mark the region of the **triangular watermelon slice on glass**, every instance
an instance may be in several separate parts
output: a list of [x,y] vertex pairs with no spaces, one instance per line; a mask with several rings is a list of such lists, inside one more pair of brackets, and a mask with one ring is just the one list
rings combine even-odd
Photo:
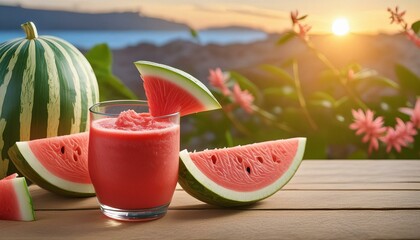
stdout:
[[269,141],[228,148],[190,152],[184,150],[180,152],[179,183],[185,191],[194,197],[204,202],[215,205],[225,207],[243,206],[251,204],[266,198],[277,192],[291,179],[301,163],[306,143],[306,138],[293,138],[289,139]]
[[23,175],[36,184],[45,189],[58,194],[68,196],[82,197],[95,195],[95,191],[91,182],[88,170],[88,147],[89,137],[88,132],[80,133],[34,140],[18,142],[8,150],[9,155],[14,164]]
[[182,117],[189,114],[212,110],[221,108],[220,104],[205,85],[197,79],[189,74],[181,70],[162,64],[146,61],[138,61],[134,63],[140,73],[144,83],[144,87],[149,106],[150,111],[153,116],[160,116],[170,114],[178,111]]
[[0,180],[0,219],[3,220],[33,221],[35,218],[33,207],[32,199],[29,193],[27,184],[25,178],[19,176],[15,173],[5,178]]

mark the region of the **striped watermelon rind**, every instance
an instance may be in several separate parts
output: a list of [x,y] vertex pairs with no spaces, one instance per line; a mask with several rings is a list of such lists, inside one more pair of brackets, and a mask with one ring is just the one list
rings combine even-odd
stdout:
[[[150,76],[159,78],[169,82],[177,86],[187,92],[194,97],[196,101],[200,103],[203,107],[202,111],[207,111],[221,108],[221,106],[214,96],[212,94],[208,88],[200,81],[191,75],[179,69],[173,67],[158,63],[147,61],[136,61],[134,63],[143,78],[145,76]],[[168,99],[168,101],[173,101],[172,99]],[[149,94],[155,94],[154,92]]]
[[[9,220],[27,221],[31,221],[35,220],[35,215],[34,211],[32,198],[29,192],[27,183],[24,177],[17,177],[17,174],[13,174],[1,180],[0,181],[0,192],[3,194],[0,194],[0,219]],[[10,200],[11,194],[14,194],[16,197],[17,205],[18,209],[11,209],[10,205],[5,203]],[[11,186],[14,192],[15,193],[7,192]],[[10,216],[10,211],[13,211],[14,216]],[[6,188],[6,185],[9,185],[7,190],[2,188]]]
[[187,193],[201,201],[214,205],[224,207],[237,207],[250,205],[269,197],[278,191],[291,180],[301,163],[304,153],[306,142],[306,138],[294,138],[298,140],[298,147],[291,164],[288,170],[279,178],[273,183],[263,188],[253,191],[248,192],[232,190],[219,185],[206,176],[193,162],[187,150],[180,151],[179,177],[178,181],[181,186]]
[[[18,170],[20,170],[24,176],[41,187],[54,193],[65,196],[72,197],[85,197],[94,196],[95,192],[92,183],[80,183],[74,182],[64,179],[49,171],[34,154],[30,147],[30,140],[25,142],[16,142],[16,144],[9,149],[9,155]],[[72,138],[84,135],[88,138],[88,133],[79,133],[70,135],[55,137],[48,139],[33,140],[36,141],[51,141],[51,144],[57,144],[60,140],[66,138]],[[87,156],[85,156],[86,165],[87,163]],[[58,139],[55,142],[54,139]],[[88,174],[87,170],[85,174]]]
[[0,177],[5,176],[7,171],[14,172],[13,168],[8,167],[9,160],[7,152],[11,146],[16,142],[74,133],[83,132],[88,129],[88,107],[99,101],[99,91],[95,75],[90,65],[82,53],[69,43],[64,40],[50,36],[38,36],[34,24],[30,22],[22,25],[27,34],[27,38],[14,39],[0,44],[0,144]]

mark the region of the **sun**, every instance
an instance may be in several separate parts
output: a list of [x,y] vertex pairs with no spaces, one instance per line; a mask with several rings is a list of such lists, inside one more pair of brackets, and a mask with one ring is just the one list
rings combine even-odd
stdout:
[[350,29],[348,20],[345,18],[338,18],[334,20],[332,24],[332,30],[333,34],[340,36],[342,36],[348,34]]

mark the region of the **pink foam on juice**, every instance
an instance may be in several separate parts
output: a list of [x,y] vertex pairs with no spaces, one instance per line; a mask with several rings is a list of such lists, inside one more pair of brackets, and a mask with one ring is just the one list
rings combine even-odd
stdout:
[[154,118],[148,113],[136,113],[136,112],[132,110],[128,110],[121,113],[118,117],[115,122],[115,129],[128,130],[134,131],[145,130],[162,129],[167,127],[172,123],[168,123],[168,121],[164,120],[159,120],[159,118]]
[[153,118],[149,113],[138,113],[131,110],[120,113],[119,118],[106,118],[93,121],[90,128],[89,155],[89,171],[99,202],[105,205],[122,209],[137,209],[161,206],[170,203],[177,182],[179,145],[180,133],[179,124],[172,123],[166,119]]

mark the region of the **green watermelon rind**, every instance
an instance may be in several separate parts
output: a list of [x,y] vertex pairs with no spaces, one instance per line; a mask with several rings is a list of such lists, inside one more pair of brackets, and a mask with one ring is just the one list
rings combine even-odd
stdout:
[[251,201],[245,202],[229,200],[229,199],[223,197],[212,191],[199,182],[187,169],[183,161],[180,161],[179,170],[179,177],[178,182],[183,189],[189,194],[195,198],[206,203],[213,205],[225,207],[236,207],[250,205],[257,201]]
[[7,220],[29,221],[34,221],[35,219],[35,215],[34,211],[32,198],[29,192],[28,186],[24,177],[17,177],[9,179],[1,181],[9,181],[12,185],[17,198],[18,208],[19,206],[20,215],[18,218],[14,219],[9,219]]
[[256,191],[248,192],[243,192],[231,190],[219,185],[210,179],[198,169],[191,159],[187,150],[180,151],[179,177],[178,181],[181,186],[187,193],[201,201],[214,205],[222,207],[237,207],[250,205],[267,198],[274,194],[290,181],[299,167],[302,161],[306,143],[306,138],[296,138],[299,142],[297,150],[291,165],[287,171],[277,180],[272,184]]
[[206,86],[200,81],[191,75],[183,71],[170,66],[153,62],[147,61],[138,61],[133,62],[142,76],[153,76],[161,78],[166,80],[178,86],[179,88],[184,89],[197,99],[204,107],[203,111],[207,111],[212,110],[219,109],[222,107]]
[[12,161],[20,172],[31,181],[43,188],[57,194],[70,197],[85,197],[94,196],[95,192],[92,184],[83,184],[67,181],[58,177],[46,170],[36,158],[30,149],[28,142],[18,142],[9,149],[8,153]]
[[34,211],[32,198],[29,192],[28,186],[24,177],[20,177],[18,178],[12,179],[10,180],[14,182],[14,188],[16,192],[18,198],[20,210],[21,210],[21,219],[18,220],[27,221],[31,221],[35,220],[35,215]]

